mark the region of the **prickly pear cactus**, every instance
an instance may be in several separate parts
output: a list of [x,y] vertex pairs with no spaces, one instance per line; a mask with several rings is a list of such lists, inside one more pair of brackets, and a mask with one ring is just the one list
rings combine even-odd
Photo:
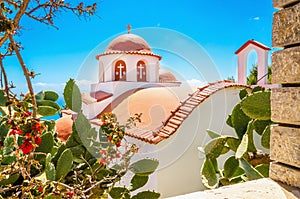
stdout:
[[[241,90],[239,95],[241,100],[234,108],[232,112],[228,117],[226,123],[236,131],[237,138],[221,135],[210,130],[207,131],[208,135],[213,139],[205,145],[203,150],[206,156],[206,159],[203,164],[201,170],[202,182],[206,188],[212,189],[224,185],[233,184],[265,177],[268,177],[268,172],[270,159],[268,154],[264,154],[259,152],[254,144],[253,137],[254,132],[261,136],[261,145],[268,149],[270,140],[270,126],[272,122],[270,119],[270,91],[257,86],[250,93],[245,89]],[[231,156],[225,161],[223,169],[218,169],[217,158],[231,150],[235,152],[235,156]]]

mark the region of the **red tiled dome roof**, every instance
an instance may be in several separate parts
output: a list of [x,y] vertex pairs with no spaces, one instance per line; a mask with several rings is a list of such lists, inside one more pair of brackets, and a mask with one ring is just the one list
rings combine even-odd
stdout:
[[133,34],[124,34],[116,38],[110,43],[106,49],[106,53],[110,52],[119,51],[135,51],[152,53],[152,51],[149,45],[144,39],[137,35]]
[[97,55],[96,58],[97,59],[102,56],[112,54],[130,54],[147,55],[154,56],[158,58],[160,61],[161,57],[161,56],[158,55],[153,53],[148,43],[141,37],[137,35],[129,33],[130,34],[124,34],[119,36],[112,41],[107,47],[104,53]]

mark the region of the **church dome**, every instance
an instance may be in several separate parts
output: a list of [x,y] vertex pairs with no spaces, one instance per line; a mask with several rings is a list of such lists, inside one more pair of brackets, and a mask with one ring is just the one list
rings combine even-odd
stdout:
[[159,77],[159,82],[177,82],[177,80],[175,76],[170,72],[168,71],[163,71],[165,70],[161,71],[160,70]]
[[143,38],[139,36],[134,34],[128,33],[129,34],[124,34],[119,36],[110,42],[105,51],[105,52],[96,56],[96,60],[103,56],[107,55],[116,54],[124,54],[141,55],[145,55],[157,57],[160,61],[161,60],[161,56],[154,53],[152,51],[149,45]]
[[133,34],[124,34],[114,39],[107,47],[105,52],[112,52],[116,51],[121,52],[119,51],[134,52],[139,52],[152,53],[152,51],[148,43],[141,37],[137,35]]

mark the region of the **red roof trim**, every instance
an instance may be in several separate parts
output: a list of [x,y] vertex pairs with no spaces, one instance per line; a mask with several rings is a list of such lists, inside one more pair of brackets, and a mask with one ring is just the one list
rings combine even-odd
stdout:
[[109,51],[111,52],[106,52],[98,55],[97,54],[96,59],[99,60],[99,57],[112,54],[130,54],[145,55],[157,57],[160,61],[162,58],[162,57],[158,55],[151,52],[147,52],[133,51]]
[[239,48],[235,53],[236,54],[238,54],[243,50],[249,45],[252,44],[256,46],[265,50],[270,50],[270,48],[254,40],[248,40],[245,44],[241,45],[243,46]]

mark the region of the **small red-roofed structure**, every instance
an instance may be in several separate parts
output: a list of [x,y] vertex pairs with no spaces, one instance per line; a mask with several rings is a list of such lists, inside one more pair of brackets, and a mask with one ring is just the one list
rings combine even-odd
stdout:
[[249,40],[238,49],[235,53],[238,57],[238,83],[247,85],[247,61],[249,53],[253,50],[256,51],[257,55],[257,63],[258,71],[257,80],[258,80],[257,84],[261,86],[263,86],[267,84],[268,75],[268,53],[270,49],[270,48],[254,40]]

